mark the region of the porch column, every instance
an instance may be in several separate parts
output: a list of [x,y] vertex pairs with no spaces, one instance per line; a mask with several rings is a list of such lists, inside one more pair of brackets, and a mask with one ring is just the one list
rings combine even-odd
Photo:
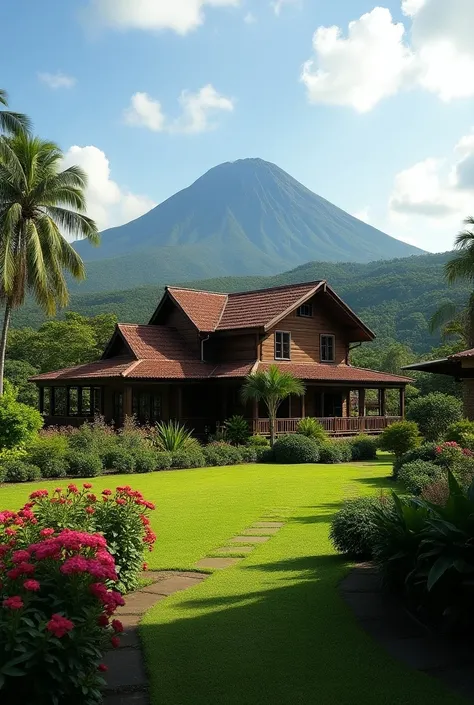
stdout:
[[123,414],[124,418],[132,416],[132,387],[129,385],[125,385],[123,395]]
[[350,417],[351,415],[351,392],[349,389],[346,394],[346,417]]
[[305,392],[301,398],[301,417],[304,418],[305,418],[306,414],[305,402],[306,394],[306,390]]
[[399,407],[400,415],[403,419],[405,416],[405,387],[401,387],[399,391],[400,393],[400,398]]
[[66,416],[69,417],[70,415],[70,386],[66,387]]
[[259,412],[259,404],[258,400],[254,399],[253,401],[252,410],[253,417],[252,424],[252,431],[255,435],[257,432],[257,424]]
[[44,387],[40,386],[38,389],[39,397],[39,410],[42,415],[44,412]]
[[386,416],[386,392],[385,388],[380,388],[379,391],[379,415],[382,416]]
[[358,390],[358,411],[359,417],[362,417],[366,415],[365,391],[365,390],[366,389],[362,388]]

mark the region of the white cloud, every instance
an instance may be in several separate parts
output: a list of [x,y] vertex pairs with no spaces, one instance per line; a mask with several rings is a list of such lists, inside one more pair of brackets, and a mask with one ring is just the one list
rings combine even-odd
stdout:
[[154,207],[156,203],[147,196],[135,194],[123,188],[110,178],[110,163],[104,152],[93,145],[84,147],[73,146],[67,151],[64,157],[64,169],[74,164],[81,166],[88,175],[87,197],[88,215],[94,219],[101,230],[122,224],[140,216]]
[[64,88],[68,89],[73,87],[76,83],[76,79],[73,77],[62,73],[59,71],[53,74],[46,72],[42,72],[38,73],[39,80],[47,85],[52,89],[57,89]]
[[248,24],[254,24],[257,22],[257,18],[252,12],[248,12],[243,18],[245,23]]
[[365,207],[357,211],[352,213],[353,217],[354,217],[368,224],[371,224],[370,209],[367,205]]
[[212,117],[219,112],[232,112],[234,108],[234,102],[229,98],[219,94],[211,84],[208,84],[195,93],[186,90],[181,93],[179,100],[181,107],[181,115],[173,120],[168,118],[163,114],[160,102],[153,99],[146,93],[137,93],[132,96],[130,105],[124,112],[124,117],[127,124],[141,126],[157,132],[196,134],[211,130],[216,127],[216,123],[212,121]]
[[239,0],[90,0],[87,12],[90,23],[100,24],[120,30],[126,30],[131,29],[147,31],[156,31],[169,29],[183,35],[196,28],[204,22],[204,12],[206,8],[233,6],[239,5]]
[[402,10],[411,22],[409,35],[402,23],[395,23],[388,8],[378,7],[349,23],[347,38],[340,27],[319,27],[313,37],[313,56],[303,66],[301,79],[306,86],[309,100],[315,103],[324,103],[350,106],[360,112],[371,110],[381,100],[402,90],[418,87],[435,94],[443,101],[474,96],[474,46],[471,29],[474,24],[474,1],[464,0],[402,0]]
[[124,117],[127,124],[142,126],[154,131],[160,131],[164,130],[165,124],[165,117],[162,111],[160,102],[152,99],[147,93],[137,92],[132,96],[130,107],[125,110]]
[[285,5],[294,4],[296,4],[300,2],[300,0],[276,0],[270,4],[272,5],[272,6],[276,15],[279,16],[281,13]]
[[455,235],[461,227],[463,219],[472,212],[474,200],[474,130],[459,141],[449,156],[444,158],[427,158],[398,173],[395,177],[392,193],[389,202],[389,216],[392,223],[399,229],[416,240],[418,245],[426,249],[445,250],[450,249]]

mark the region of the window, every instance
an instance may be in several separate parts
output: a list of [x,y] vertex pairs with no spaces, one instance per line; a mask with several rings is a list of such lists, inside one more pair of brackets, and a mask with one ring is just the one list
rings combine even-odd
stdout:
[[321,362],[335,362],[335,335],[320,335],[320,356]]
[[312,305],[311,303],[305,303],[307,304],[302,304],[297,310],[297,316],[304,317],[312,317],[313,314]]
[[286,332],[277,331],[275,334],[275,359],[283,359],[290,360],[290,333]]

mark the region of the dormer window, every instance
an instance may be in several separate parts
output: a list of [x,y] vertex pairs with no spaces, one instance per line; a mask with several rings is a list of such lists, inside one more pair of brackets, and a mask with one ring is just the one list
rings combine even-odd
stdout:
[[290,352],[291,336],[289,332],[276,331],[275,334],[275,360],[290,360]]
[[335,362],[335,335],[330,335],[324,334],[320,336],[320,362]]
[[313,308],[311,303],[306,303],[297,308],[297,316],[302,317],[312,317],[313,315]]

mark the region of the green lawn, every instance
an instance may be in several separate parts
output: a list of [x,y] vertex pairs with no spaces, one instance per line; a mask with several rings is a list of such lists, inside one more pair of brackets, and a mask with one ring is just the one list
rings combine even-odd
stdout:
[[[282,466],[260,465],[158,473],[147,475],[100,478],[93,483],[96,489],[128,482],[157,504],[153,525],[159,539],[149,559],[150,568],[194,568],[195,562],[259,519],[282,517],[289,521],[269,542],[260,546],[236,566],[215,573],[198,586],[162,601],[144,617],[141,630],[150,675],[153,705],[329,705],[421,705],[453,705],[465,702],[444,690],[441,684],[392,660],[358,626],[339,594],[336,586],[349,567],[333,550],[328,540],[328,527],[331,516],[345,497],[377,492],[388,485],[389,465],[387,459],[376,463],[323,466]],[[0,509],[18,507],[32,488],[18,485],[0,488]]]

